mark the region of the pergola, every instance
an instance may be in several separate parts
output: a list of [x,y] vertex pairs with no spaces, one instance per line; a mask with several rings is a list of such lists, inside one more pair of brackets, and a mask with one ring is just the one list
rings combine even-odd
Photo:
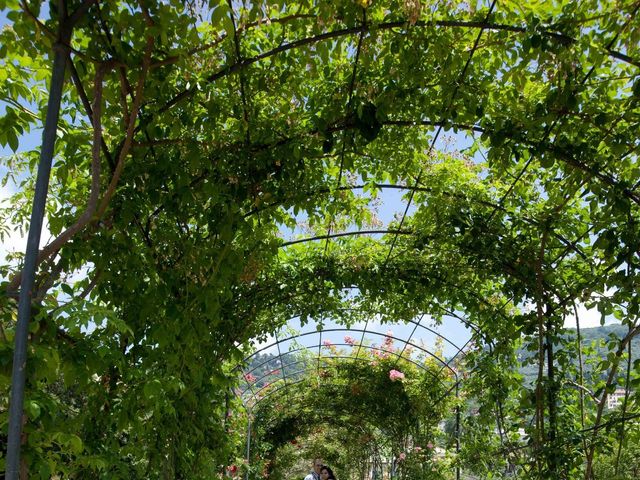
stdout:
[[[582,382],[583,357],[579,357],[579,378],[585,478],[590,480],[598,435],[606,425],[622,424],[618,445],[624,444],[625,424],[635,413],[605,421],[604,405],[626,358],[625,398],[632,398],[632,340],[640,331],[637,294],[638,266],[640,79],[638,2],[520,5],[496,0],[471,4],[435,2],[344,2],[339,5],[223,2],[111,2],[61,0],[45,19],[38,18],[40,2],[18,2],[12,28],[2,32],[8,50],[7,75],[23,88],[7,87],[7,129],[2,142],[10,144],[40,120],[21,103],[35,103],[45,116],[25,261],[10,272],[6,298],[10,308],[19,296],[13,359],[6,477],[18,479],[29,332],[33,304],[59,319],[44,299],[79,268],[91,269],[83,289],[70,292],[71,301],[108,305],[132,332],[118,331],[122,370],[158,373],[171,366],[171,336],[193,339],[194,358],[211,367],[227,362],[234,344],[246,344],[254,335],[274,332],[294,316],[277,311],[278,326],[267,323],[271,311],[298,298],[279,279],[281,263],[327,258],[345,269],[330,270],[325,281],[364,295],[365,275],[354,269],[348,271],[360,284],[351,286],[341,248],[358,254],[358,239],[369,238],[380,255],[366,265],[367,273],[415,287],[433,282],[433,309],[441,296],[448,310],[490,346],[501,334],[535,339],[539,366],[534,416],[537,446],[558,441],[557,350],[568,310],[600,293],[603,318],[617,314],[629,331],[613,345],[602,389],[591,392]],[[403,192],[401,215],[381,226],[364,220],[378,192]],[[410,339],[418,332],[431,331],[453,347],[454,355],[436,360],[459,377],[452,365],[466,350],[413,316],[411,336],[395,339],[420,350]],[[288,354],[279,347],[294,338],[312,339],[320,370],[323,335],[344,332],[338,327],[273,340],[281,360]],[[57,324],[49,345],[71,351],[89,335]],[[42,248],[38,247],[49,194],[63,207],[48,214],[60,231]],[[50,85],[46,100],[35,86],[28,95],[31,70],[50,66]],[[467,136],[467,153],[443,154],[446,135]],[[262,396],[248,384],[239,395],[248,411],[277,390]],[[596,399],[593,424],[585,425],[584,394]],[[398,301],[400,293],[366,284],[385,302]],[[144,297],[138,293],[152,283],[161,294]],[[320,261],[310,266],[308,279],[323,272]],[[349,330],[364,337],[373,333],[367,325]],[[79,184],[69,184],[70,172],[87,177]],[[307,221],[312,227],[308,236],[295,224]],[[295,382],[282,372],[283,392]],[[482,315],[485,308],[496,314],[495,325]],[[275,306],[257,304],[272,292]],[[54,154],[58,152],[51,191],[49,186]],[[153,318],[143,302],[159,306]],[[280,238],[287,228],[294,230],[291,239]],[[513,314],[514,309],[527,307],[527,314]],[[483,322],[466,318],[467,309]],[[28,58],[36,67],[21,68]]]
[[[435,359],[441,366],[440,371],[447,369],[452,375],[455,383],[447,389],[446,395],[458,395],[463,378],[459,374],[456,364],[462,361],[465,353],[469,349],[472,342],[471,337],[462,345],[458,345],[449,339],[445,334],[439,333],[436,326],[432,327],[424,324],[424,315],[416,320],[410,320],[406,325],[409,329],[409,335],[398,336],[389,331],[383,333],[379,330],[387,325],[371,325],[368,320],[361,326],[327,328],[322,325],[311,325],[299,332],[280,335],[276,332],[272,340],[260,344],[253,353],[244,359],[237,369],[245,380],[243,386],[235,392],[239,397],[248,415],[247,445],[246,458],[248,464],[251,459],[251,430],[253,411],[262,402],[273,396],[284,394],[288,400],[290,388],[300,383],[309,381],[309,374],[315,372],[316,378],[321,379],[321,371],[331,367],[321,361],[324,356],[343,361],[368,361],[358,355],[361,349],[367,349],[396,357],[396,366],[408,347],[417,353]],[[258,376],[253,375],[274,358],[254,362],[259,355],[271,351],[277,352],[274,360],[281,365],[275,379],[283,382],[275,388],[270,388],[270,384],[265,384],[265,380],[274,381],[274,375],[271,370]],[[423,339],[425,335],[432,336],[447,344],[449,356],[440,352],[434,352],[423,342],[414,339]],[[400,351],[387,351],[384,346],[365,342],[365,338],[390,339],[403,345]],[[455,406],[455,419],[456,451],[459,451],[460,408]],[[354,334],[360,337],[357,343],[344,343],[350,338],[346,335],[344,340],[334,342],[328,339],[332,336]],[[312,362],[294,355],[304,351],[313,351],[317,361]],[[424,369],[424,363],[417,359],[412,361],[410,354],[405,360],[413,364],[419,369]],[[471,330],[477,328],[457,315],[455,319]],[[455,478],[460,479],[461,471],[457,466]],[[345,346],[348,352],[334,350]],[[438,376],[434,376],[434,381],[441,381]],[[297,343],[304,340],[304,345]]]

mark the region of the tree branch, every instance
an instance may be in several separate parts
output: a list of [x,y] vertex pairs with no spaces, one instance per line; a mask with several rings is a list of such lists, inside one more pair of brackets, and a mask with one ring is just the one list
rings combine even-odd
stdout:
[[[79,232],[90,222],[96,209],[100,192],[100,154],[102,134],[101,118],[102,104],[103,79],[109,67],[109,63],[103,63],[96,69],[94,88],[94,100],[92,120],[93,128],[91,174],[91,188],[90,193],[85,210],[72,226],[68,228],[39,252],[37,262],[38,264],[50,257]],[[22,276],[22,271],[15,273],[8,287],[8,291],[12,292],[16,290],[20,284]]]
[[70,25],[73,26],[85,15],[91,6],[100,0],[84,0],[84,1],[69,18]]
[[97,217],[100,218],[105,212],[117,186],[124,167],[125,159],[132,145],[133,135],[134,137],[136,120],[140,109],[146,77],[149,70],[150,59],[154,44],[154,37],[148,36],[145,52],[142,64],[142,71],[136,88],[135,95],[131,109],[127,126],[125,139],[114,171],[111,180],[103,198],[98,208]]

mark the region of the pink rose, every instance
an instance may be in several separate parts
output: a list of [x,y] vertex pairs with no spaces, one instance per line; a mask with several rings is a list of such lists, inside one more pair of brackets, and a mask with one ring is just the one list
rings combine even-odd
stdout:
[[401,372],[393,369],[389,371],[389,378],[393,381],[401,380],[405,378],[405,374]]
[[404,461],[406,459],[406,455],[404,452],[399,454],[399,459],[400,461]]

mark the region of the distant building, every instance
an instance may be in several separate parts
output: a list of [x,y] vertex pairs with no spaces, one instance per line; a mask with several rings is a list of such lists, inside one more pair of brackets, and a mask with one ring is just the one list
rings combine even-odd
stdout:
[[625,395],[625,388],[617,388],[612,394],[608,395],[607,400],[607,405],[608,409],[614,409],[622,405],[624,401]]

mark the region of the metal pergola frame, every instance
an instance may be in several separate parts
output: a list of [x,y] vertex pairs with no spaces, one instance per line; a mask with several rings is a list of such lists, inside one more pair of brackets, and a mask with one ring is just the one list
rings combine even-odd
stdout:
[[[276,331],[272,342],[262,345],[239,363],[235,370],[244,380],[244,387],[234,391],[248,415],[246,461],[251,462],[251,431],[255,408],[262,402],[277,395],[290,395],[291,387],[309,380],[306,374],[315,369],[317,373],[332,367],[320,364],[323,358],[337,359],[343,361],[369,361],[359,356],[360,349],[383,352],[388,355],[396,357],[396,364],[402,359],[414,365],[421,370],[427,371],[425,365],[404,355],[407,347],[411,347],[421,354],[436,361],[440,366],[439,373],[446,369],[451,373],[454,380],[445,393],[433,405],[442,401],[449,395],[453,394],[458,398],[461,378],[457,369],[452,367],[452,363],[465,354],[473,337],[469,338],[461,347],[445,335],[435,329],[423,324],[425,314],[421,314],[418,320],[414,319],[401,323],[414,326],[406,339],[390,332],[384,333],[374,330],[367,321],[363,328],[345,326],[326,328],[319,324],[320,328],[296,333],[283,337]],[[246,378],[274,359],[269,359],[252,366],[248,366],[252,359],[275,347],[277,351],[276,359],[280,366],[277,380],[282,380],[282,384],[272,389],[269,384],[255,387],[274,375],[273,370],[250,380]],[[454,348],[454,354],[449,358],[443,358],[422,345],[417,344],[414,340],[416,332],[431,334]],[[361,340],[356,344],[332,341],[330,346],[323,344],[323,334],[332,333],[347,334],[351,332],[361,334]],[[364,344],[366,335],[391,339],[403,346],[400,352],[387,350],[381,346]],[[307,351],[317,351],[316,362],[310,362],[308,358],[297,359],[292,362],[285,363],[286,356]],[[284,353],[281,346],[286,343],[314,336],[318,337],[318,341],[302,346],[294,345]],[[455,419],[455,430],[456,452],[460,450],[460,408],[457,404],[454,411]],[[479,328],[458,314],[444,315],[458,321],[461,325],[481,335]],[[333,352],[332,347],[351,347],[351,354],[347,354],[343,351]],[[303,363],[304,367],[287,372],[287,367],[295,366]],[[443,387],[447,387],[437,375],[431,374]],[[456,466],[456,479],[460,478],[460,468]],[[288,321],[293,321],[299,317],[291,317]],[[391,322],[384,326],[394,326]]]
[[[13,365],[9,419],[7,462],[7,473],[9,478],[16,479],[20,452],[20,444],[27,351],[27,338],[37,263],[38,249],[47,194],[49,176],[54,149],[57,121],[64,80],[65,67],[68,63],[74,70],[69,43],[74,25],[85,15],[94,2],[85,0],[77,10],[69,15],[63,14],[54,47],[55,53],[48,108],[34,199],[20,292]],[[456,98],[485,30],[506,30],[521,34],[527,33],[526,27],[515,25],[501,25],[489,22],[497,0],[492,0],[484,20],[467,24],[451,22],[417,23],[415,28],[452,26],[477,29],[478,33],[464,65],[457,79],[454,92],[443,107],[441,119],[426,121],[396,121],[397,124],[406,123],[413,125],[435,127],[436,131],[429,148],[429,154],[433,151],[439,136],[449,121],[448,114]],[[323,39],[351,35],[358,35],[353,65],[353,72],[349,80],[347,111],[352,108],[352,100],[358,69],[359,54],[365,35],[372,30],[363,13],[362,24],[324,35]],[[207,80],[211,82],[230,73],[274,55],[313,43],[308,38],[281,45],[272,51],[242,59],[239,50],[234,64],[210,75]],[[353,234],[378,233],[390,233],[394,235],[385,262],[385,266],[392,256],[399,235],[406,233],[402,229],[416,192],[421,186],[423,171],[419,172],[413,187],[407,186],[409,197],[397,230],[369,232],[361,231]],[[607,55],[617,60],[639,65],[624,53],[613,50],[619,36],[634,15],[630,15],[624,26],[617,29],[616,35],[605,45],[600,46]],[[192,96],[197,90],[192,87],[176,93],[157,113],[163,113],[184,99]],[[578,243],[589,234],[588,230],[577,234],[575,241],[565,242],[566,248],[555,260],[563,259],[568,252],[572,250],[582,254]],[[532,156],[515,178],[494,210],[492,216],[497,212],[531,164]],[[577,41],[572,37],[552,31],[543,31],[542,36],[560,44],[569,45]],[[545,130],[543,139],[531,143],[538,147],[547,148],[544,144],[552,135],[561,118],[559,113]],[[615,179],[599,171],[590,171],[591,178],[596,178],[603,182],[618,185]],[[342,188],[341,183],[346,142],[343,140],[337,189]],[[389,22],[375,27],[382,31],[404,26],[405,22]],[[327,246],[332,238],[344,235],[332,232],[330,225],[324,238]],[[596,66],[592,66],[577,84],[584,85],[594,72]],[[623,190],[624,195],[635,199],[637,184],[630,189]],[[481,127],[455,124],[456,128],[476,131]],[[316,237],[288,242],[290,244],[320,239]],[[234,24],[234,36],[237,40],[238,32]],[[570,300],[569,296],[559,303],[565,304]],[[82,83],[78,81],[78,90],[82,90]],[[242,86],[243,103],[246,95]],[[342,135],[348,135],[345,127]],[[318,345],[319,352],[321,348],[321,341]],[[458,349],[456,356],[463,350]],[[287,382],[285,373],[282,378]]]

